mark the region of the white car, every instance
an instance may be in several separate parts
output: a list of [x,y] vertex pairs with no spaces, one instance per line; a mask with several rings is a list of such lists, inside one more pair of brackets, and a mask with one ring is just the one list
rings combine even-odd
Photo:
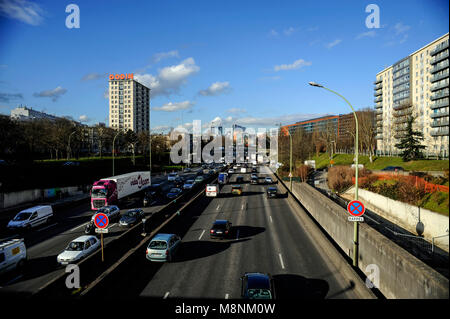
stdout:
[[176,173],[170,173],[168,176],[167,180],[170,181],[175,181],[175,180],[178,176],[178,174]]
[[12,239],[4,242],[0,242],[0,274],[2,274],[17,268],[23,268],[26,262],[27,258],[27,253],[25,245],[23,239]]
[[269,184],[273,183],[273,181],[271,177],[266,177],[265,179],[265,183]]
[[74,263],[86,257],[97,250],[100,246],[100,241],[96,237],[91,235],[81,236],[77,238],[71,242],[69,244],[64,251],[57,256],[57,262],[62,265],[66,265],[70,263]]
[[229,169],[228,172],[228,174],[233,174],[234,172],[234,170],[233,169]]
[[45,205],[43,206],[37,206],[26,209],[20,212],[8,223],[7,228],[12,229],[16,228],[21,229],[29,229],[49,222],[49,221],[53,216],[53,211],[51,205]]

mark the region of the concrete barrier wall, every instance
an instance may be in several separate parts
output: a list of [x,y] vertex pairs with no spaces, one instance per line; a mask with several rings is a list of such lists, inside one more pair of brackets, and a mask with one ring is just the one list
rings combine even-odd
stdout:
[[[375,209],[376,213],[413,233],[416,233],[416,226],[419,221],[419,217],[424,226],[424,231],[423,235],[427,240],[431,241],[433,237],[441,236],[446,234],[449,228],[449,217],[422,208],[398,201],[389,198],[363,189],[358,189],[358,195],[360,199],[372,205]],[[435,244],[448,251],[449,241],[449,236],[435,239]],[[354,188],[353,188],[346,193],[348,194],[354,194]]]
[[32,202],[44,199],[49,198],[55,197],[58,193],[66,194],[70,196],[83,193],[76,185],[72,187],[53,188],[47,189],[37,189],[27,190],[15,192],[6,193],[2,193],[0,197],[0,209],[8,208],[17,205],[25,203]]
[[[416,299],[449,299],[449,280],[443,276],[373,229],[365,223],[360,223],[359,232],[359,268],[368,276],[373,274],[368,265],[376,265],[379,270],[379,284],[378,288],[386,298]],[[349,214],[340,206],[306,183],[293,183],[293,193],[312,216],[347,255],[352,258],[353,254],[353,231],[354,223],[347,220]]]

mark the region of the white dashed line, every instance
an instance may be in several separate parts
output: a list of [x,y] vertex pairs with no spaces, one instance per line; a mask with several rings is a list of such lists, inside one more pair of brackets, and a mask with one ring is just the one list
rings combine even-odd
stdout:
[[280,252],[279,255],[279,256],[282,269],[285,269],[283,261],[281,254]]
[[239,230],[237,230],[237,234],[236,239],[239,239]]
[[58,224],[56,223],[53,224],[48,226],[38,230],[38,231],[42,231],[49,228],[54,226]]
[[199,240],[200,240],[205,232],[205,230],[203,230],[199,238]]
[[272,224],[273,221],[271,216],[269,216],[270,221]]
[[216,209],[217,210],[219,210],[220,206],[219,204]]
[[168,296],[170,292],[166,292],[166,293],[163,298],[164,299],[166,299]]
[[228,299],[229,298],[229,294],[226,294],[225,297],[225,299]]

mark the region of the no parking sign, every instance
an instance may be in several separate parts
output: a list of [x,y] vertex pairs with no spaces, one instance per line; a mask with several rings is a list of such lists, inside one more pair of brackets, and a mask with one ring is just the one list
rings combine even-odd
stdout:
[[347,211],[353,216],[348,217],[348,220],[351,221],[364,221],[364,219],[362,216],[365,212],[365,207],[363,203],[357,200],[352,200],[347,206]]

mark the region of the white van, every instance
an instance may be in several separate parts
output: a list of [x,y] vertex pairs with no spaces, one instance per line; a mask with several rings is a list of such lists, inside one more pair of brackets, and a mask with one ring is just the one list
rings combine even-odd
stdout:
[[25,245],[23,239],[12,239],[4,242],[0,242],[0,275],[8,271],[13,270],[17,268],[23,268],[26,262],[27,258],[27,254]]
[[37,206],[26,209],[20,212],[8,223],[7,227],[10,229],[26,229],[28,230],[39,225],[47,223],[53,216],[53,211],[50,205],[44,206]]
[[217,197],[218,191],[218,185],[207,185],[206,188],[206,196],[209,197]]

